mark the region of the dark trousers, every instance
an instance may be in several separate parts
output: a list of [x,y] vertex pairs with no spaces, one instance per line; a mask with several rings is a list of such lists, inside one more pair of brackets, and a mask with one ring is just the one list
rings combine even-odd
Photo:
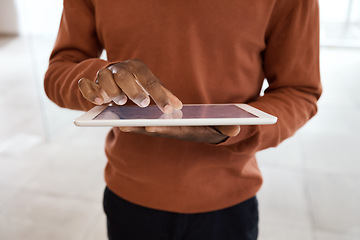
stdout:
[[107,220],[108,236],[110,240],[253,240],[257,239],[258,231],[258,209],[256,197],[229,208],[212,212],[191,214],[182,214],[156,210],[136,205],[129,202],[119,197],[106,188],[104,194],[104,209],[107,216]]

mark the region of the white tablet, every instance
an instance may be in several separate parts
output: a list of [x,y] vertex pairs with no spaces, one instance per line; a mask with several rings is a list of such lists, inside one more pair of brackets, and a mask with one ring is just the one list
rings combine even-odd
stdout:
[[163,114],[161,110],[155,105],[151,105],[145,108],[141,108],[137,106],[97,106],[85,113],[74,121],[76,126],[96,126],[100,127],[125,126],[205,126],[228,125],[255,125],[272,124],[276,123],[277,119],[276,117],[263,112],[255,108],[245,104],[193,104],[189,105],[185,104],[181,110],[176,110],[171,114]]

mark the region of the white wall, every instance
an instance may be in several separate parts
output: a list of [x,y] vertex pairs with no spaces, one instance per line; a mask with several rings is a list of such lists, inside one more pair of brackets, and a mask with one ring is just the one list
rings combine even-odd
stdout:
[[62,10],[62,0],[0,0],[0,34],[39,35],[56,35],[58,28]]
[[0,34],[14,34],[18,33],[18,15],[14,0],[1,0],[0,3]]
[[[320,4],[320,18],[322,22],[329,22],[338,23],[345,22],[349,16],[349,20],[353,23],[359,23],[360,19],[360,0],[319,0]],[[351,9],[348,8],[351,7]]]

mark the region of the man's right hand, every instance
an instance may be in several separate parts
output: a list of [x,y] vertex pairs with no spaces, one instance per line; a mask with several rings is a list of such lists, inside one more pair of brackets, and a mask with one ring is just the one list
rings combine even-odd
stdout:
[[173,112],[173,109],[182,109],[182,102],[167,89],[163,86],[159,80],[142,61],[135,59],[114,64],[98,71],[96,82],[94,82],[86,78],[79,79],[79,88],[84,98],[97,105],[101,105],[112,101],[118,105],[122,105],[126,103],[128,98],[140,107],[147,107],[150,103],[150,96],[157,105],[164,113],[168,114]]

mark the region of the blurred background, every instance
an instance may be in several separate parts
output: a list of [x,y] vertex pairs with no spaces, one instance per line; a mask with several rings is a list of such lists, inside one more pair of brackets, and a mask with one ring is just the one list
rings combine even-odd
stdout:
[[[59,108],[47,99],[43,90],[43,78],[56,36],[62,9],[62,0],[0,0],[0,205],[0,240],[37,239],[97,240],[106,239],[105,220],[101,204],[104,186],[103,171],[106,161],[103,149],[107,128],[76,128],[71,121],[81,113]],[[275,149],[269,149],[258,153],[258,161],[264,176],[264,184],[258,195],[260,212],[260,240],[298,240],[360,240],[360,145],[359,141],[360,129],[360,47],[360,0],[320,0],[321,14],[321,69],[324,92],[319,104],[319,112],[307,125]]]

